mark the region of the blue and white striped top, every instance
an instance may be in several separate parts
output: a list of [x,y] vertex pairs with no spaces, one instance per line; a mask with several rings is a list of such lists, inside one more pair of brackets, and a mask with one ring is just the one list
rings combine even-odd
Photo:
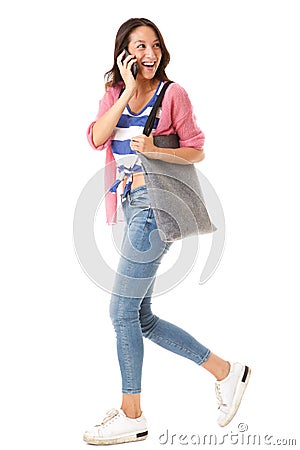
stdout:
[[[127,176],[127,182],[123,193],[124,197],[130,191],[132,182],[132,174],[135,172],[143,172],[143,168],[137,152],[131,149],[130,145],[130,141],[132,137],[143,134],[143,130],[153,106],[162,88],[164,83],[161,81],[158,86],[155,93],[148,103],[140,112],[136,114],[131,111],[129,105],[126,106],[116,126],[111,142],[111,146],[116,162],[118,170],[117,178],[110,188],[110,192],[116,193],[118,187],[122,180]],[[158,109],[157,117],[155,119],[153,127],[154,131],[156,129],[159,119],[160,109]]]

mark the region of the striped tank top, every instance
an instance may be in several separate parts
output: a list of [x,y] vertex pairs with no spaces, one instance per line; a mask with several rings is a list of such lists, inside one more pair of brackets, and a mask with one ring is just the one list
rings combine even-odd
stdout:
[[[117,167],[117,177],[109,190],[111,193],[116,193],[119,185],[123,179],[127,176],[127,180],[123,195],[125,196],[130,191],[132,183],[132,173],[143,172],[143,168],[137,152],[131,149],[130,145],[130,141],[132,137],[143,134],[143,130],[150,113],[161,90],[164,84],[161,80],[153,96],[142,110],[136,114],[131,111],[129,105],[126,106],[115,128],[113,136],[111,140],[111,146],[115,159]],[[157,116],[154,121],[153,130],[156,129],[159,119],[160,109],[158,109]]]

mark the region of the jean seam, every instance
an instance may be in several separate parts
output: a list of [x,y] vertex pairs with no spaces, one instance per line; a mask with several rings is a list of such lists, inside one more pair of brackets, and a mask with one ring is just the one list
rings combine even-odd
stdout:
[[209,350],[207,351],[205,356],[201,357],[197,354],[186,348],[179,345],[175,342],[169,339],[166,339],[160,336],[154,332],[150,332],[148,337],[151,341],[151,337],[153,337],[157,339],[162,342],[163,341],[170,345],[172,345],[181,350],[194,357],[192,359],[196,364],[201,365],[204,363],[208,356],[207,354],[211,353],[210,352]]
[[141,389],[122,389],[122,393],[125,394],[139,394],[141,393]]

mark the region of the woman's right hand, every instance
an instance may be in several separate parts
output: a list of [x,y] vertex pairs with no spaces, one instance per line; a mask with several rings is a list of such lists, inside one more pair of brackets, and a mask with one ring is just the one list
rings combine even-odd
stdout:
[[117,58],[117,64],[121,75],[125,84],[125,89],[129,91],[133,94],[136,88],[136,81],[132,73],[131,69],[133,64],[137,62],[137,61],[133,55],[129,55],[123,60],[125,53],[125,49]]

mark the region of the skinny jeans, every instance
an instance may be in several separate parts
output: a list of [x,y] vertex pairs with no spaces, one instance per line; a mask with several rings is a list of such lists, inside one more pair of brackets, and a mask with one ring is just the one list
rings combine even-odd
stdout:
[[143,338],[147,338],[156,344],[170,351],[193,361],[200,366],[209,358],[210,350],[204,346],[184,330],[154,315],[151,309],[151,297],[157,271],[164,255],[169,249],[171,244],[162,241],[157,230],[157,226],[150,203],[146,186],[140,186],[127,193],[126,197],[121,194],[121,202],[126,224],[122,244],[120,258],[113,286],[110,304],[110,316],[116,333],[117,351],[122,380],[122,393],[127,394],[137,394],[141,392],[142,369],[144,352]]

